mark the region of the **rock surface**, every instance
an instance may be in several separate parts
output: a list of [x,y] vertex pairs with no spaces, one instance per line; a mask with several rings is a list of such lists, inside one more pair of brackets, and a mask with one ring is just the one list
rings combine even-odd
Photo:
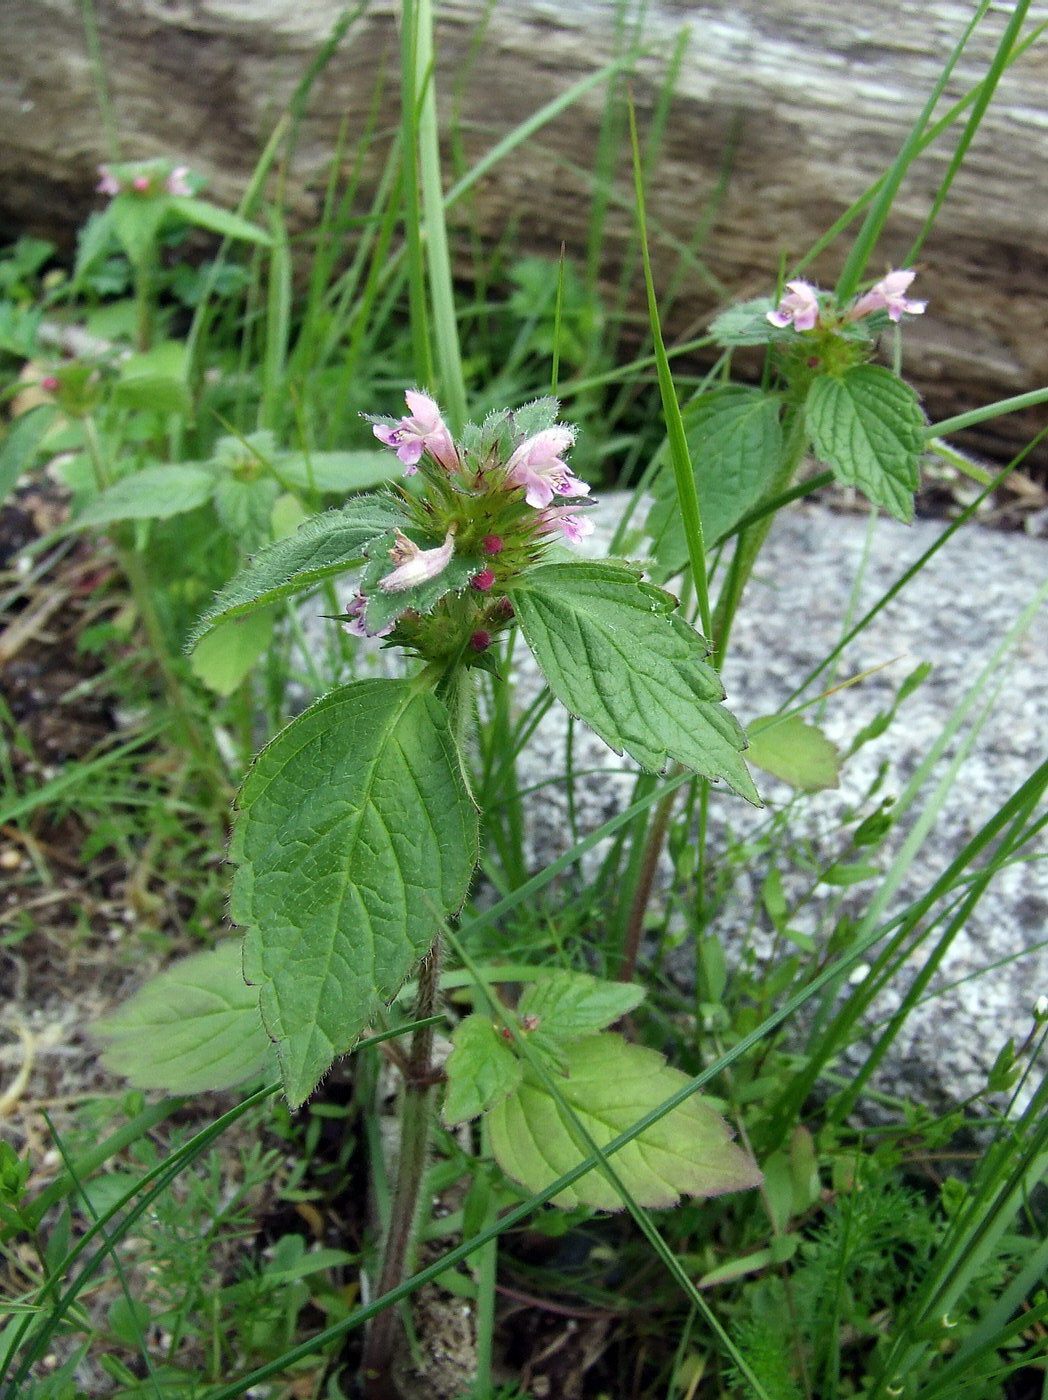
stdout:
[[[845,847],[839,829],[844,812],[861,804],[882,763],[888,768],[875,802],[901,793],[1028,603],[1048,590],[1048,542],[968,525],[952,539],[844,652],[837,671],[807,694],[873,668],[884,668],[828,699],[822,726],[841,749],[893,699],[900,682],[920,661],[932,662],[931,676],[905,703],[893,725],[846,763],[839,788],[803,798],[789,821],[791,838],[808,841],[824,864]],[[925,520],[908,527],[880,516],[870,529],[867,518],[804,505],[779,517],[743,603],[723,673],[730,707],[743,723],[774,711],[837,644],[847,623],[861,616],[946,529],[946,522]],[[953,943],[925,998],[911,1016],[876,1082],[881,1091],[939,1106],[954,1104],[985,1086],[985,1074],[1009,1036],[1021,1043],[1031,1031],[1033,1001],[1048,985],[1048,842],[999,874]],[[965,844],[1046,757],[1043,687],[1048,671],[1048,631],[1044,606],[1020,636],[931,775],[930,782],[872,859],[885,870],[914,826],[974,719],[988,706],[984,722],[932,829],[909,863],[886,917],[924,893]],[[575,804],[580,834],[596,828],[629,801],[633,781],[622,762],[580,725],[575,726],[574,767],[608,771],[578,781]],[[563,784],[543,788],[529,809],[530,855],[539,869],[571,846]],[[547,715],[522,759],[523,788],[563,770],[568,717],[558,705]],[[739,879],[716,931],[736,960],[768,866],[760,860]],[[728,823],[737,835],[754,834],[767,816],[720,792],[711,803],[714,848],[723,847]],[[794,925],[813,934],[842,892],[825,887]],[[625,506],[626,498],[611,495],[599,507],[606,532],[587,541],[600,551]],[[878,886],[870,881],[845,892],[844,908],[859,916]],[[897,1009],[905,988],[900,981],[873,1004],[878,1024]],[[772,934],[763,914],[749,943],[758,961],[771,954]],[[757,773],[759,787],[773,810],[789,800],[789,789]],[[916,976],[935,940],[935,934],[907,967]],[[787,882],[787,894],[799,894],[811,880],[799,873]],[[687,976],[692,954],[685,949],[676,966]]]

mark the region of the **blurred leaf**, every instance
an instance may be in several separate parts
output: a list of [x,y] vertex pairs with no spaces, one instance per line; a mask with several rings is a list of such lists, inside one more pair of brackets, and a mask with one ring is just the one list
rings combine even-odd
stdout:
[[213,692],[224,697],[232,695],[266,651],[272,640],[275,619],[273,609],[265,609],[225,622],[203,638],[194,651],[190,660],[192,672]]
[[215,475],[206,468],[187,464],[178,466],[159,466],[148,467],[113,484],[87,505],[72,524],[73,528],[99,527],[120,521],[136,519],[164,519],[196,509],[210,500],[215,486]]
[[839,783],[840,760],[837,748],[819,729],[796,714],[784,718],[768,717],[752,721],[747,728],[749,762],[801,791],[815,791],[837,787]]
[[190,1094],[231,1087],[260,1074],[271,1061],[271,1046],[260,1019],[257,988],[247,986],[241,973],[241,940],[227,940],[213,949],[184,958],[145,984],[131,999],[94,1026],[96,1034],[108,1043],[101,1060],[108,1071],[125,1077],[137,1088],[162,1090],[169,1094]]

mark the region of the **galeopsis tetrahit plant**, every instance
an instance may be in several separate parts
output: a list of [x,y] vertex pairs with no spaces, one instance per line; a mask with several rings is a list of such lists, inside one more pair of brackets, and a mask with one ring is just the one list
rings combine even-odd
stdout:
[[430,396],[409,391],[407,417],[374,421],[373,431],[401,460],[416,489],[365,495],[305,523],[295,535],[261,551],[219,597],[198,632],[357,568],[358,588],[342,622],[348,630],[400,648],[417,663],[403,679],[359,679],[324,696],[283,730],[259,753],[240,791],[231,853],[237,865],[231,904],[233,919],[246,928],[244,975],[260,989],[262,1017],[276,1047],[288,1100],[303,1103],[336,1057],[346,1052],[435,941],[442,919],[462,908],[478,856],[478,816],[464,762],[478,668],[495,671],[498,639],[519,626],[554,695],[611,746],[656,773],[675,763],[760,801],[742,757],[745,735],[728,710],[703,638],[677,611],[676,601],[627,562],[574,559],[565,547],[589,534],[588,488],[566,461],[575,433],[557,420],[552,399],[493,415],[454,438]]

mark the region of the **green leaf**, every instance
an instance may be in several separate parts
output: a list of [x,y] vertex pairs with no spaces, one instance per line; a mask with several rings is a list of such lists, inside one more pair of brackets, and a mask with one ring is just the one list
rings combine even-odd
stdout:
[[189,223],[228,238],[245,241],[268,247],[272,244],[272,237],[263,229],[213,203],[190,196],[171,196],[164,201],[170,211],[178,214]]
[[[379,581],[392,573],[397,566],[389,553],[396,538],[390,533],[367,543],[365,550],[369,561],[361,577],[361,588],[367,598],[364,620],[369,633],[377,634],[409,609],[422,614],[429,614],[438,602],[449,593],[460,593],[468,586],[470,579],[486,566],[483,558],[454,554],[439,574],[414,586],[394,592],[384,592]],[[435,547],[432,541],[422,541],[425,548]]]
[[190,663],[192,672],[213,692],[224,697],[232,695],[268,648],[272,640],[275,618],[270,608],[224,622],[203,638],[194,651]]
[[120,377],[114,386],[114,398],[124,406],[141,408],[162,414],[183,413],[189,410],[191,399],[185,377],[186,355],[184,343],[177,341],[167,341],[139,354],[130,357],[120,366]]
[[815,791],[838,787],[840,762],[837,748],[820,729],[795,714],[784,718],[772,716],[750,722],[747,731],[749,746],[747,754],[749,762],[801,791]]
[[641,582],[637,572],[618,564],[578,562],[541,565],[523,574],[508,592],[524,634],[554,695],[617,752],[627,751],[644,769],[662,773],[672,759],[711,779],[724,778],[735,791],[758,806],[761,802],[741,756],[746,740],[735,718],[720,704],[725,694],[717,674],[705,663],[705,641],[674,611],[676,600],[662,590]]
[[44,437],[53,423],[57,410],[54,404],[43,404],[16,419],[0,446],[0,503],[4,502],[17,483],[22,474],[32,466]]
[[872,501],[906,523],[913,517],[913,495],[919,484],[919,466],[924,440],[925,416],[914,390],[883,366],[864,364],[853,367],[840,376],[826,375],[814,380],[805,403],[805,416],[815,455],[831,466],[840,481],[857,486]]
[[278,482],[268,477],[243,480],[226,473],[219,476],[215,485],[214,500],[216,511],[222,524],[244,554],[251,553],[269,542],[272,534],[272,513],[281,490]]
[[446,1063],[447,1090],[442,1111],[443,1122],[448,1126],[467,1121],[488,1110],[519,1086],[523,1076],[523,1064],[488,1016],[475,1014],[465,1018],[456,1029],[452,1037],[454,1048]]
[[73,528],[104,526],[114,522],[136,519],[164,519],[196,509],[211,499],[215,484],[215,476],[209,469],[184,463],[174,466],[151,466],[121,479],[105,490],[81,512],[73,523]]
[[[753,1161],[731,1141],[731,1131],[723,1119],[696,1094],[644,1131],[610,1158],[612,1167],[641,1206],[668,1207],[676,1204],[682,1194],[709,1196],[758,1186],[762,1176]],[[567,1076],[556,1083],[563,1100],[599,1148],[604,1146],[687,1084],[686,1076],[667,1065],[659,1053],[606,1032],[566,1046]],[[489,1119],[492,1149],[502,1169],[532,1192],[541,1190],[590,1154],[578,1142],[568,1119],[546,1088],[526,1069],[521,1087],[493,1109]],[[579,1205],[606,1210],[621,1209],[623,1202],[597,1167],[553,1198],[553,1204],[568,1208]]]
[[293,1107],[304,1101],[336,1056],[348,1051],[377,1010],[392,997],[431,943],[439,920],[462,905],[477,857],[478,822],[445,706],[410,681],[374,679],[339,688],[298,717],[259,753],[241,789],[231,854],[238,865],[231,902],[232,918],[249,929],[245,946],[245,974],[261,987],[262,1017],[277,1046],[286,1093]]
[[259,1014],[257,990],[246,985],[241,972],[241,940],[227,940],[213,949],[184,958],[145,984],[131,999],[94,1026],[95,1033],[108,1043],[101,1060],[107,1071],[127,1078],[136,1088],[163,1091],[170,1094],[189,1094],[228,1088],[260,1075],[270,1059],[271,1047]]
[[538,1027],[546,1036],[559,1040],[571,1040],[603,1029],[631,1011],[644,999],[645,991],[639,985],[605,981],[587,974],[562,971],[540,979],[528,986],[522,994],[517,1008],[518,1018],[533,1016],[538,1018]]
[[282,481],[306,491],[314,491],[325,494],[350,494],[369,489],[402,476],[404,468],[394,454],[388,451],[359,450],[322,452],[277,454],[272,465]]
[[715,343],[724,346],[747,345],[760,345],[783,340],[797,339],[797,333],[791,325],[784,328],[777,327],[767,320],[767,313],[773,309],[775,304],[770,298],[763,297],[749,300],[733,305],[717,316],[710,325],[710,334]]
[[[693,461],[705,543],[708,548],[727,536],[740,519],[757,505],[781,459],[782,441],[778,399],[757,389],[731,388],[706,395],[686,407],[683,413],[689,451]],[[688,562],[688,551],[672,472],[662,470],[656,482],[655,499],[645,526],[653,541],[653,552],[668,574],[678,573]]]
[[149,262],[158,239],[160,227],[172,201],[165,195],[143,195],[130,192],[116,195],[112,200],[107,211],[113,231],[132,264],[140,267]]
[[393,496],[362,496],[341,509],[325,512],[306,521],[294,534],[262,549],[223,589],[191,633],[190,646],[217,624],[312,587],[324,580],[342,574],[363,561],[363,545],[405,520]]

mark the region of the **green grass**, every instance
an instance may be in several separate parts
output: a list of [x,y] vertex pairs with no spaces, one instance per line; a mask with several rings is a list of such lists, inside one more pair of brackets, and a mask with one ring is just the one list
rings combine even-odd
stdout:
[[[606,1324],[607,1346],[588,1393],[686,1400],[985,1397],[1046,1393],[1044,1217],[1048,1140],[1041,1020],[1023,1055],[1002,1053],[982,1093],[942,1114],[890,1100],[876,1077],[993,883],[1022,862],[1042,859],[1048,765],[1039,766],[945,863],[926,892],[899,908],[906,870],[931,838],[990,712],[1001,668],[1043,606],[1048,585],[1017,614],[890,810],[897,840],[851,916],[800,839],[807,800],[800,794],[714,847],[710,830],[734,820],[720,792],[682,772],[637,777],[632,802],[593,833],[578,834],[574,791],[588,780],[571,754],[532,792],[522,788],[517,763],[552,701],[543,693],[522,706],[510,683],[485,677],[472,756],[473,790],[486,819],[482,893],[449,932],[442,1029],[473,1008],[501,1015],[494,989],[562,967],[613,979],[635,964],[650,993],[629,1028],[686,1074],[686,1085],[602,1149],[562,1102],[580,1148],[579,1165],[534,1195],[509,1181],[492,1160],[486,1129],[463,1135],[432,1125],[419,1251],[404,1280],[378,1297],[375,1231],[392,1209],[379,1130],[389,1071],[417,1029],[408,987],[308,1107],[292,1117],[269,1084],[216,1100],[147,1102],[114,1082],[0,1153],[0,1370],[20,1400],[67,1400],[88,1373],[98,1394],[226,1400],[247,1394],[348,1395],[367,1322],[442,1277],[470,1303],[477,1326],[475,1400],[500,1394],[503,1289]],[[814,487],[794,474],[806,441],[800,406],[785,409],[787,449],[773,486],[718,539],[705,531],[689,433],[696,401],[732,373],[729,350],[708,374],[685,357],[712,350],[709,335],[672,344],[666,316],[676,287],[710,277],[700,257],[709,208],[688,247],[666,236],[649,193],[684,48],[675,49],[647,131],[639,128],[626,84],[646,43],[640,8],[618,5],[615,55],[467,164],[461,129],[440,130],[431,0],[406,5],[398,66],[378,75],[369,120],[333,151],[319,228],[296,234],[285,206],[286,178],[313,84],[363,10],[345,14],[267,142],[235,212],[269,236],[265,247],[225,238],[197,268],[173,225],[151,287],[152,354],[179,356],[138,362],[145,394],[116,352],[135,335],[132,268],[114,247],[62,278],[55,258],[24,240],[0,264],[5,395],[31,352],[41,313],[79,322],[114,345],[90,370],[62,366],[64,426],[46,414],[14,424],[0,446],[0,484],[57,455],[75,515],[143,467],[210,462],[222,437],[247,444],[225,499],[165,518],[121,519],[81,537],[104,571],[88,643],[105,661],[83,686],[135,713],[132,727],[49,773],[11,713],[3,714],[1,825],[38,855],[18,873],[28,912],[0,932],[0,950],[37,958],[50,932],[31,901],[57,884],[46,849],[73,825],[76,878],[88,889],[103,852],[145,896],[129,942],[175,956],[225,937],[223,855],[230,795],[255,751],[315,695],[368,666],[335,622],[319,649],[306,636],[298,603],[275,605],[272,637],[225,695],[208,690],[182,652],[191,625],[253,548],[342,497],[290,481],[286,455],[377,449],[362,413],[397,413],[405,385],[432,390],[454,426],[555,390],[581,432],[575,467],[607,487],[673,477],[687,561],[669,580],[722,660],[774,514]],[[542,127],[597,90],[604,102],[584,252],[525,257],[511,228],[495,246],[457,229],[483,176],[541,141]],[[933,141],[956,143],[911,257],[927,239],[1006,68],[1039,34],[1018,4],[983,77],[938,117],[948,77],[990,6],[979,6],[891,167],[792,269],[833,247],[846,299],[867,276],[912,163]],[[764,1188],[655,1213],[636,1203],[616,1153],[701,1088],[712,1096],[763,1165]],[[977,501],[844,634],[781,707],[814,721],[846,647],[976,513]],[[569,789],[569,849],[537,874],[527,866],[527,811],[547,786]],[[29,571],[4,583],[4,609],[15,618],[70,549],[63,531],[29,550]],[[548,1207],[552,1196],[593,1170],[612,1183],[625,1209],[615,1217]],[[617,280],[601,264],[610,209],[637,207],[636,234]],[[930,447],[973,423],[1048,400],[1043,388],[929,426]],[[728,925],[735,882],[759,869],[764,896],[742,932]],[[664,961],[685,926],[695,933],[691,990],[665,976]],[[626,290],[645,283],[652,352],[622,350],[638,321]],[[771,923],[778,939],[772,963],[747,964],[746,942]],[[897,1011],[868,1028],[877,994],[904,985]],[[652,244],[677,257],[661,288],[652,274]],[[797,940],[790,923],[803,908],[816,914],[817,933]],[[326,587],[308,608],[335,616],[344,602]],[[86,918],[75,936],[98,954],[104,935]],[[842,1055],[866,1045],[863,1069],[843,1077]],[[666,891],[653,878],[666,849],[676,874]],[[452,251],[472,256],[468,282],[454,279]],[[559,1101],[557,1078],[539,1061],[535,1072]],[[783,364],[769,354],[763,382],[773,387]],[[1026,1391],[1008,1391],[1007,1376],[1024,1368]],[[100,94],[106,76],[92,21]],[[48,1181],[39,1144],[56,1152]]]

